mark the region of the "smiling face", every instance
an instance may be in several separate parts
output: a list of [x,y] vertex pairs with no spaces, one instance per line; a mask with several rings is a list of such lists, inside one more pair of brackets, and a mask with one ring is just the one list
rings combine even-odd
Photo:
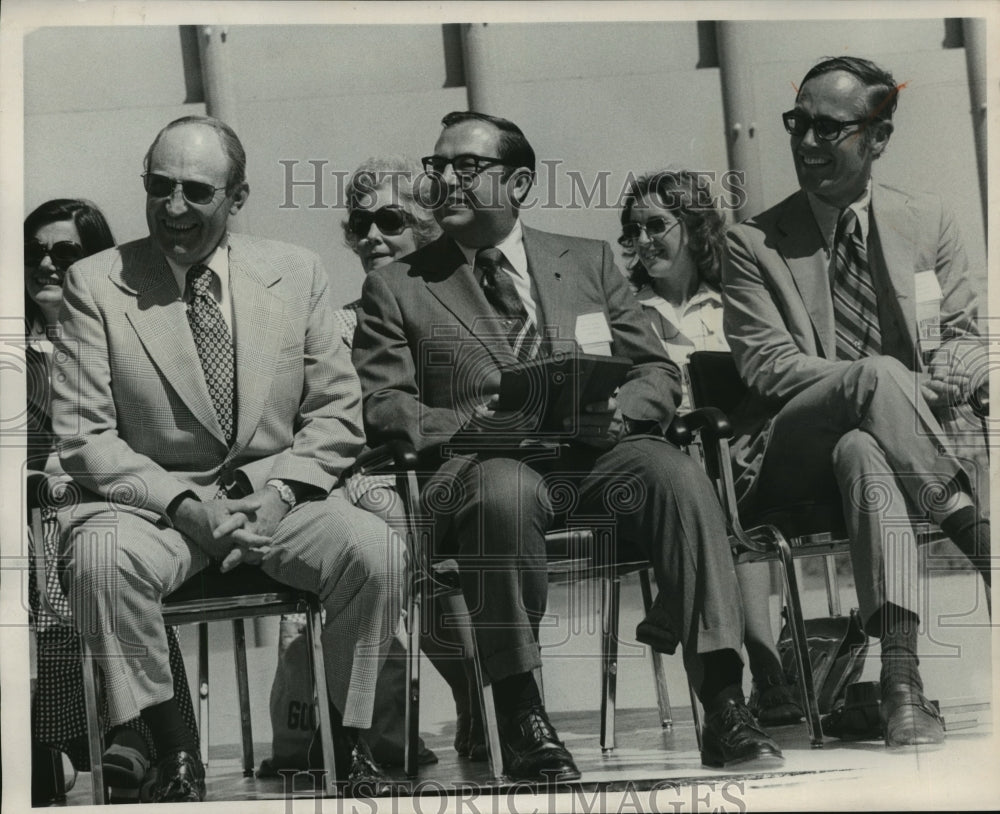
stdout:
[[[464,189],[455,175],[452,166],[448,164],[438,182],[444,185],[433,197],[442,203],[435,208],[435,217],[443,230],[461,243],[470,247],[494,246],[510,233],[518,217],[516,202],[526,195],[531,183],[531,176],[527,169],[504,177],[510,168],[498,165],[487,168],[474,177],[469,189]],[[487,158],[499,158],[500,131],[489,122],[465,121],[444,129],[435,146],[434,154],[449,159],[462,154],[472,154]]]
[[[800,186],[835,207],[844,208],[861,196],[870,178],[872,162],[885,150],[892,126],[884,122],[872,121],[865,124],[847,127],[834,142],[818,140],[812,127],[802,137],[790,136],[790,142],[794,164]],[[814,77],[803,85],[796,100],[795,109],[811,117],[824,117],[844,122],[864,118],[869,114],[869,95],[862,81],[847,71],[831,71]]]
[[[365,274],[412,252],[417,248],[416,239],[412,226],[407,226],[399,235],[388,235],[383,233],[375,222],[372,222],[366,234],[358,237],[355,249],[361,261]],[[352,212],[361,211],[375,212],[384,207],[401,205],[397,195],[393,195],[393,184],[388,181],[364,194],[352,208]]]
[[[56,265],[47,253],[37,266],[24,265],[24,281],[27,294],[36,303],[45,310],[58,310],[63,298],[63,286],[66,270]],[[50,248],[57,243],[65,241],[81,245],[81,238],[73,220],[63,220],[44,225],[35,232],[34,241],[45,248]]]
[[[244,181],[232,190],[218,189],[208,204],[194,204],[184,199],[180,185],[176,186],[168,198],[147,195],[146,216],[151,237],[165,254],[180,264],[189,265],[202,261],[215,250],[226,231],[229,217],[236,214],[245,202],[250,190]],[[230,162],[223,150],[219,137],[212,128],[199,124],[179,125],[163,133],[151,155],[147,171],[181,181],[198,181],[216,187],[226,187]]]

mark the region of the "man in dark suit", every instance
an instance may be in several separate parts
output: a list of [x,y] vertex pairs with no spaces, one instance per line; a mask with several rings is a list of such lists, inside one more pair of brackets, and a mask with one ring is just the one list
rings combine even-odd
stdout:
[[[496,700],[506,772],[515,780],[576,779],[580,774],[548,719],[531,671],[541,665],[536,635],[547,597],[545,533],[559,515],[610,519],[615,557],[636,549],[651,560],[691,680],[708,713],[702,760],[711,766],[781,758],[781,752],[746,710],[741,685],[742,616],[724,519],[710,483],[692,459],[662,438],[679,400],[679,371],[668,359],[603,242],[543,233],[520,225],[518,211],[534,180],[535,154],[519,128],[507,120],[470,112],[448,114],[434,154],[423,161],[435,184],[436,215],[445,235],[393,265],[371,272],[365,281],[353,357],[362,381],[366,427],[373,443],[401,436],[415,444],[429,472],[421,496],[435,518],[435,552],[458,560],[463,591],[472,615],[480,654]],[[628,358],[633,367],[613,399],[588,406],[567,420],[576,427],[571,444],[555,445],[533,430],[530,417],[495,411],[501,366],[570,348]],[[575,491],[565,502],[567,481]]]
[[[176,712],[160,600],[212,561],[255,563],[279,581],[319,594],[326,612],[323,638],[338,778],[348,777],[357,731],[370,725],[377,674],[398,622],[404,576],[403,543],[381,520],[350,505],[341,488],[341,475],[363,445],[358,381],[335,323],[326,273],[315,255],[290,245],[227,232],[229,220],[246,202],[245,153],[235,133],[224,123],[208,117],[189,117],[170,123],[157,136],[145,158],[146,213],[150,236],[90,257],[70,268],[65,288],[61,375],[54,375],[54,428],[61,441],[61,462],[83,493],[80,503],[61,512],[75,621],[103,670],[110,718],[115,725],[140,715],[152,730],[160,759],[153,801],[193,801],[205,797],[204,770],[196,747]],[[106,777],[142,758],[143,746],[124,729],[113,731],[106,760]]]
[[924,696],[916,654],[917,610],[915,523],[929,515],[978,567],[989,589],[989,526],[968,475],[956,458],[938,453],[949,445],[936,415],[962,404],[985,385],[986,367],[976,324],[976,301],[969,286],[968,263],[952,216],[933,196],[909,194],[871,182],[872,166],[888,146],[898,90],[891,75],[865,59],[843,57],[823,61],[810,70],[799,87],[794,108],[783,117],[801,190],[764,213],[730,230],[723,288],[726,332],[738,366],[752,394],[740,417],[743,433],[735,444],[737,482],[744,505],[757,510],[814,502],[839,493],[852,551],[855,580],[866,631],[882,641],[881,693],[885,742],[891,746],[939,743],[944,736],[941,720]]

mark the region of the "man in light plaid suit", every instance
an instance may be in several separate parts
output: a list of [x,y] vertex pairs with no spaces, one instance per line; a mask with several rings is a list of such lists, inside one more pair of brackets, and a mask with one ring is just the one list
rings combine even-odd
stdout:
[[[236,135],[225,123],[206,117],[189,117],[170,123],[157,136],[145,157],[146,212],[150,236],[95,255],[71,268],[66,284],[60,375],[55,376],[54,426],[61,440],[61,461],[80,491],[80,502],[61,511],[74,617],[105,675],[112,724],[140,715],[151,725],[160,757],[154,801],[200,800],[205,797],[204,768],[175,708],[160,600],[212,561],[255,564],[281,582],[319,594],[325,610],[324,644],[338,778],[358,766],[356,730],[370,725],[377,674],[399,618],[404,572],[404,544],[380,519],[351,505],[341,490],[341,474],[363,446],[359,383],[334,321],[325,272],[317,256],[288,244],[228,233],[228,221],[248,199],[244,152]],[[111,736],[104,769],[112,778],[142,764],[142,749],[123,729]]]

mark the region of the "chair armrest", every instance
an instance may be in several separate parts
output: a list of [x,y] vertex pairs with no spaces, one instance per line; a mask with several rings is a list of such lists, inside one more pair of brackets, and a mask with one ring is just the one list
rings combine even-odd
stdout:
[[352,466],[345,472],[345,476],[395,472],[415,469],[417,462],[417,455],[413,446],[409,441],[394,439],[373,449],[366,450],[359,455]]
[[705,439],[715,442],[723,438],[728,439],[733,436],[733,430],[729,419],[723,411],[714,407],[702,407],[685,414],[683,418],[691,434],[700,432]]
[[687,420],[687,416],[675,415],[671,423],[664,432],[664,436],[666,440],[680,447],[685,447],[691,444],[694,437]]

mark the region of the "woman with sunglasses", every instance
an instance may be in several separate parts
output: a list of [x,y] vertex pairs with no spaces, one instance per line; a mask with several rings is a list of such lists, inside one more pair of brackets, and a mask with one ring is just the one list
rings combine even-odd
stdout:
[[[65,277],[72,263],[115,245],[112,233],[103,214],[92,202],[76,199],[55,199],[42,203],[24,221],[24,303],[26,342],[28,505],[41,508],[45,562],[52,567],[57,561],[59,543],[55,508],[71,498],[70,478],[61,471],[50,421],[48,383],[52,365],[52,337],[58,332]],[[61,773],[59,752],[66,753],[76,770],[89,770],[86,716],[83,695],[80,639],[71,622],[69,604],[62,590],[56,567],[47,568],[45,575],[36,573],[29,583],[29,604],[36,642],[37,679],[32,701],[32,805],[42,805],[62,799],[66,789],[57,779]],[[103,761],[105,780],[115,801],[137,800],[149,763],[142,755],[152,750],[152,739],[144,723],[137,718],[104,735],[108,744]],[[184,666],[174,630],[169,629],[168,638],[177,695],[186,726],[197,732]],[[46,603],[43,607],[36,580],[44,580]],[[139,739],[146,745],[136,750],[124,744]]]
[[[705,178],[686,170],[664,171],[639,176],[627,190],[621,214],[622,236],[618,239],[626,257],[630,280],[666,351],[685,376],[680,413],[690,409],[687,361],[695,350],[729,351],[722,325],[721,266],[726,220],[713,203],[712,192]],[[743,597],[746,623],[745,643],[754,683],[748,705],[764,727],[798,722],[803,714],[796,689],[783,672],[771,629],[769,597],[770,575],[767,563],[747,563],[736,568]],[[664,650],[662,642],[671,637],[663,611],[656,604],[636,630],[639,641]]]

